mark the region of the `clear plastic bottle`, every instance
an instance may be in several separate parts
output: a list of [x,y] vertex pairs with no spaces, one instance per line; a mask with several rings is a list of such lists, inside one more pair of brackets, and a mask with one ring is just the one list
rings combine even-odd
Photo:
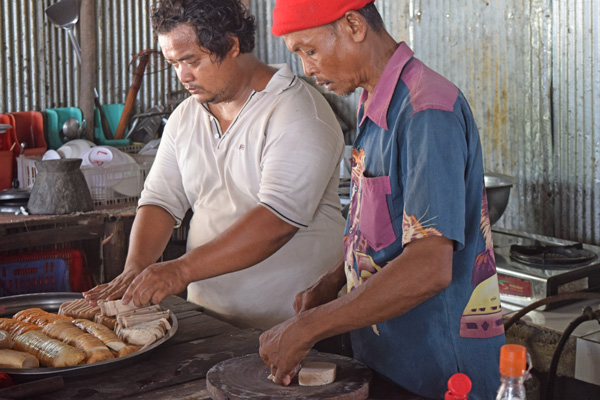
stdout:
[[526,377],[527,355],[526,348],[520,345],[510,344],[502,346],[500,353],[500,364],[501,384],[497,393],[496,400],[526,400],[526,393],[524,383]]
[[471,391],[472,385],[470,378],[466,375],[462,373],[457,373],[452,375],[448,381],[448,390],[445,394],[445,400],[468,400],[468,393]]

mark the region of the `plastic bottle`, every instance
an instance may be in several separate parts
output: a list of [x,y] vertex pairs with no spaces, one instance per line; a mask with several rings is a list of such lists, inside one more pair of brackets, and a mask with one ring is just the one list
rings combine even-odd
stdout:
[[445,400],[468,400],[468,393],[471,391],[472,385],[470,378],[466,375],[462,373],[457,373],[452,375],[448,381],[448,390],[445,394]]
[[497,393],[496,400],[526,400],[526,393],[524,383],[526,375],[527,352],[524,346],[512,344],[508,344],[501,347],[500,356],[500,364],[501,384]]

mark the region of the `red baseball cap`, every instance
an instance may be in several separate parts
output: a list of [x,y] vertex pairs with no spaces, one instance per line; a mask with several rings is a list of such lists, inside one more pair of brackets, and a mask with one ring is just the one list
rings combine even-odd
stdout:
[[274,36],[281,36],[293,32],[325,25],[335,21],[342,17],[348,11],[361,9],[368,4],[376,0],[277,0],[273,12],[273,25],[271,31]]

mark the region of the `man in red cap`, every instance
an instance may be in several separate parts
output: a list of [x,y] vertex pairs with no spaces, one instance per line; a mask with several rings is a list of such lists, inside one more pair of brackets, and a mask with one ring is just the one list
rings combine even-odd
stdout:
[[[500,347],[505,341],[487,202],[484,185],[483,164],[479,134],[468,103],[457,87],[422,63],[404,42],[397,43],[387,31],[372,0],[277,0],[273,15],[272,34],[283,37],[288,49],[302,58],[305,74],[338,95],[348,94],[360,87],[363,91],[359,106],[357,136],[354,143],[351,200],[344,238],[344,257],[309,288],[297,295],[294,305],[297,315],[261,335],[260,354],[279,384],[288,385],[298,364],[317,341],[350,331],[354,357],[410,391],[427,398],[442,398],[449,378],[458,371],[468,375],[474,384],[469,399],[487,400],[494,397],[499,383],[498,360]],[[348,293],[338,298],[338,291],[346,284]]]

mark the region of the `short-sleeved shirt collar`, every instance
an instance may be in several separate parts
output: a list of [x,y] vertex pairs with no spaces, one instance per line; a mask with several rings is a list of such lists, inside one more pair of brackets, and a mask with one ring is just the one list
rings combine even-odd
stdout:
[[[401,42],[384,69],[382,74],[373,91],[370,95],[371,97],[370,103],[367,111],[363,116],[359,124],[360,126],[368,116],[375,123],[383,129],[388,130],[387,115],[388,109],[394,93],[396,85],[400,77],[402,71],[407,62],[415,55],[405,42]],[[369,92],[364,89],[359,102],[359,110],[369,97]]]
[[269,66],[276,69],[276,72],[263,90],[264,92],[277,93],[283,92],[298,82],[298,78],[294,74],[290,68],[288,64],[270,64]]
[[[256,98],[255,93],[270,93],[279,94],[297,84],[299,79],[292,71],[288,64],[282,63],[284,64],[269,64],[270,67],[277,69],[275,73],[262,91],[258,92],[253,91],[248,101],[252,101],[253,98]],[[206,103],[201,103],[202,109],[210,115],[212,115]]]

